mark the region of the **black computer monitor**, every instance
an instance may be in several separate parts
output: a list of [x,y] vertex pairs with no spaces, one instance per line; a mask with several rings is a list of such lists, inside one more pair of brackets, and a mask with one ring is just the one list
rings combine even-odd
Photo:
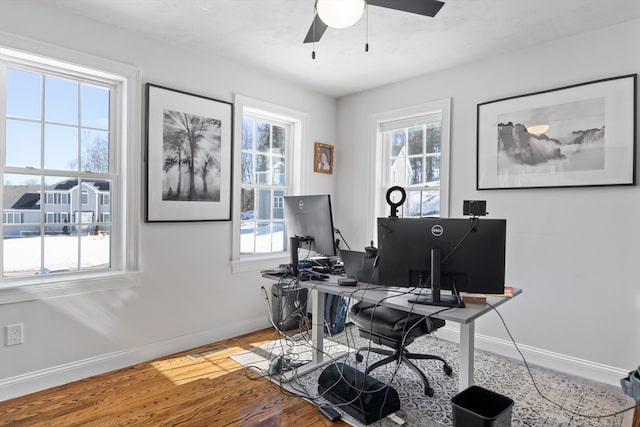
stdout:
[[303,196],[284,196],[284,215],[289,242],[289,248],[291,259],[291,264],[294,275],[298,276],[298,249],[313,251],[322,256],[332,257],[337,255],[332,215],[331,200],[329,195],[305,195]]
[[[449,218],[423,217],[425,218],[378,218],[378,283],[384,285],[406,287],[431,287],[431,293],[415,299],[419,303],[449,306],[464,306],[458,292],[465,292],[491,294],[504,294],[505,271],[506,219]],[[440,295],[440,289],[452,291],[452,295]]]

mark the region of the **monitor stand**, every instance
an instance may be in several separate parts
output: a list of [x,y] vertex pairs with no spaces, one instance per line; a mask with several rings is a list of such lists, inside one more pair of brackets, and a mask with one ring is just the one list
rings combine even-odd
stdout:
[[312,241],[312,237],[295,236],[291,236],[289,240],[290,244],[289,251],[290,249],[291,272],[294,277],[298,277],[299,273],[299,263],[298,252],[300,247],[300,243]]
[[409,299],[408,302],[418,304],[457,308],[464,308],[465,304],[460,296],[452,295],[441,295],[435,299],[433,294],[427,294],[425,295],[420,295]]
[[441,295],[441,274],[440,270],[441,258],[440,249],[431,249],[431,257],[430,262],[431,272],[430,279],[431,291],[429,294],[413,297],[408,300],[411,303],[448,307],[463,308],[465,305],[460,295],[454,290],[452,295]]

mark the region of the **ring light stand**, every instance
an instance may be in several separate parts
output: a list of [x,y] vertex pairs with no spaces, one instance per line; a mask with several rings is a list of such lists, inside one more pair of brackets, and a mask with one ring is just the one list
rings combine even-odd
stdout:
[[[389,218],[398,218],[397,211],[398,207],[402,205],[406,199],[406,192],[403,187],[397,186],[393,186],[388,189],[386,195],[386,200],[390,207],[390,213]],[[399,191],[401,196],[399,202],[395,203],[392,201],[391,196],[395,191]]]

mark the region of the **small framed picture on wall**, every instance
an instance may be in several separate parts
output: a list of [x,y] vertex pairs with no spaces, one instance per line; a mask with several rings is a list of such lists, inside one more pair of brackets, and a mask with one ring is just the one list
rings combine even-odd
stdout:
[[334,146],[317,142],[315,144],[314,167],[315,172],[323,173],[332,174],[334,161]]

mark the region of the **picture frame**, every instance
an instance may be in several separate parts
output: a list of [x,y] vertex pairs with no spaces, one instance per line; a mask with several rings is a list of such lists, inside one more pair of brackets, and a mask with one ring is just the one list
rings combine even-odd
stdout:
[[317,142],[315,143],[314,158],[314,171],[321,173],[332,174],[333,170],[334,158],[334,146],[327,144]]
[[549,90],[494,100],[477,105],[476,186],[477,190],[628,185],[635,185],[637,74],[631,74],[567,86]]
[[231,220],[233,131],[233,112],[232,103],[153,84],[145,83],[146,107],[145,121],[146,137],[146,209],[145,222],[226,221]]

